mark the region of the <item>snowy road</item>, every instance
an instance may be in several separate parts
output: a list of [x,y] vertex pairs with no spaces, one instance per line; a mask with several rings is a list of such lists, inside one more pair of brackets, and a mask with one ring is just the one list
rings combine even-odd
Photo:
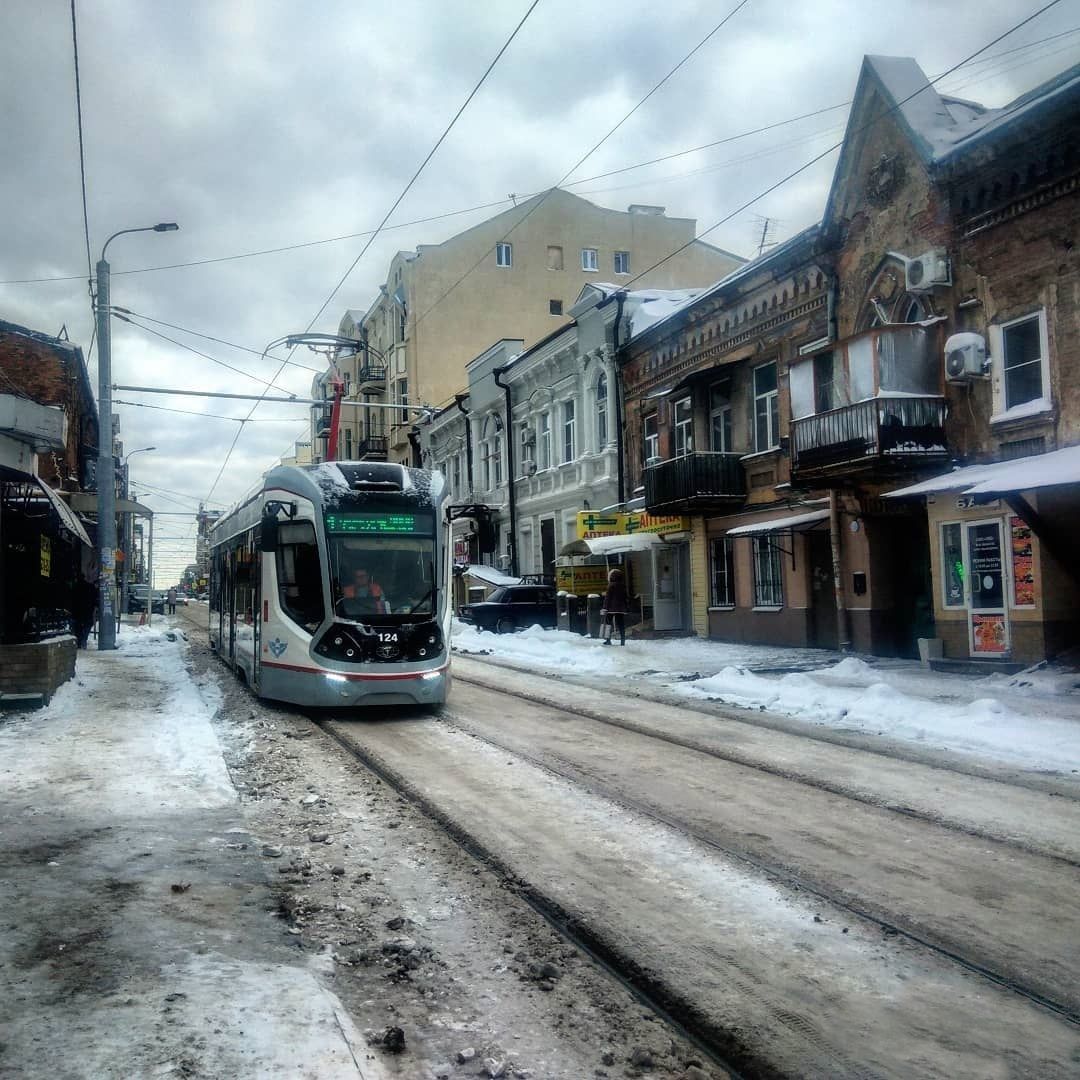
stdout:
[[[559,683],[459,659],[452,701],[440,721],[334,722],[334,733],[430,808],[544,902],[583,927],[627,968],[647,971],[649,983],[716,1042],[733,1041],[736,1060],[752,1061],[789,1076],[978,1076],[1009,1075],[1070,1076],[1080,1051],[1080,921],[1073,902],[1078,888],[1077,803],[1066,797],[762,730],[754,749],[760,768],[677,743],[706,739],[705,724],[721,750],[728,735],[713,718],[591,690],[587,717],[537,703],[567,697]],[[781,775],[774,761],[796,761],[803,743],[804,770],[834,777],[831,788]],[[885,807],[906,790],[903,813]]]

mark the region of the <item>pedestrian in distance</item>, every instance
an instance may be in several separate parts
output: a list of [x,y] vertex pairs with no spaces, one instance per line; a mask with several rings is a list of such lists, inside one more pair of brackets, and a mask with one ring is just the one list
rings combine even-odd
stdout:
[[167,593],[168,614],[176,615],[177,593],[177,589],[174,587],[170,587]]
[[614,568],[608,573],[608,583],[604,602],[605,618],[610,628],[603,643],[606,647],[611,645],[615,629],[617,628],[620,636],[620,645],[625,646],[625,618],[627,607],[627,596],[625,578],[622,569]]
[[72,604],[73,623],[79,649],[87,648],[90,633],[94,622],[98,598],[98,589],[95,583],[88,581],[80,574],[77,578],[73,589]]

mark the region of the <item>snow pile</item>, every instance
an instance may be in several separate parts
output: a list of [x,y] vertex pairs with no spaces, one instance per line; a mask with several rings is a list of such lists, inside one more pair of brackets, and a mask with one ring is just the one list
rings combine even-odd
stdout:
[[534,666],[539,662],[547,669],[572,669],[574,673],[610,675],[618,673],[612,649],[602,647],[602,642],[566,632],[553,631],[534,626],[513,634],[500,635],[478,629],[455,619],[452,632],[453,649],[458,653],[478,655],[492,655],[509,662]]
[[993,697],[977,697],[965,703],[954,700],[934,700],[908,693],[886,680],[888,675],[855,658],[849,658],[814,673],[795,673],[776,678],[765,677],[739,667],[727,667],[712,676],[668,686],[671,691],[693,698],[713,700],[744,708],[782,713],[812,723],[912,741],[932,747],[982,754],[1032,767],[1065,771],[1080,769],[1080,724],[1074,719],[1020,713]]

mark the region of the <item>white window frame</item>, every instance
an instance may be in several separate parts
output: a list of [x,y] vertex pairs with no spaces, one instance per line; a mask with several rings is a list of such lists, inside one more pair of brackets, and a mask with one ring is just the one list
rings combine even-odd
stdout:
[[599,452],[604,449],[608,442],[609,431],[608,420],[608,384],[606,372],[601,371],[594,388],[594,394],[596,433],[597,439],[596,448]]
[[455,454],[451,459],[450,465],[451,471],[451,477],[450,486],[452,494],[456,497],[460,497],[461,493],[461,458],[460,454]]
[[[713,406],[713,391],[719,384],[713,384],[708,388],[709,398],[709,442],[711,451],[727,453],[733,452],[731,444],[733,440],[728,433],[733,434],[733,414],[730,396],[726,399],[725,405]],[[726,422],[721,424],[722,446],[716,446],[716,420],[722,417],[726,417]]]
[[[642,435],[643,463],[646,467],[649,462],[659,458],[659,429],[658,412],[654,411],[643,416],[642,421]],[[651,422],[652,431],[648,431]]]
[[[990,422],[1010,419],[1010,413],[1014,410],[1022,410],[1030,416],[1050,411],[1051,396],[1049,354],[1048,327],[1045,308],[1041,307],[1021,316],[990,327],[993,404],[993,415]],[[1048,403],[1044,408],[1031,410],[1031,404],[1035,399],[1011,407],[1007,400],[1005,332],[1010,328],[1034,319],[1038,319],[1041,375],[1041,398]]]
[[581,268],[583,272],[598,272],[599,268],[598,249],[594,248],[581,248]]
[[[678,458],[690,455],[693,451],[693,399],[689,395],[680,399],[672,404],[673,457]],[[685,412],[681,420],[679,410],[684,408]]]
[[537,435],[538,463],[538,469],[549,469],[552,464],[551,423],[551,414],[548,410],[539,414]]
[[520,446],[522,463],[536,462],[536,434],[529,420],[520,424]]
[[562,406],[563,427],[562,436],[562,459],[565,464],[574,461],[577,455],[576,420],[576,399],[570,398],[565,401]]
[[513,264],[512,245],[510,242],[501,241],[496,243],[495,247],[496,255],[496,266],[500,268],[512,268]]
[[[773,360],[754,367],[752,374],[752,387],[754,406],[754,452],[764,452],[775,449],[779,446],[779,371],[777,362]],[[776,385],[773,390],[761,394],[757,394],[757,372],[771,366],[776,372]],[[766,401],[766,445],[762,445],[758,423],[758,401]]]
[[[752,536],[753,594],[753,605],[755,609],[777,610],[783,607],[783,564],[780,550],[771,536]],[[768,573],[764,575],[760,572],[768,564]],[[768,595],[763,591],[769,589]]]
[[[734,538],[727,536],[711,537],[709,541],[709,571],[710,607],[714,609],[730,609],[736,607]],[[717,588],[718,578],[717,573],[718,551],[719,558],[723,560],[723,576],[728,595],[722,599],[718,594]]]
[[[614,273],[618,275],[628,275],[631,271],[630,251],[615,251],[613,258]],[[620,260],[624,264],[620,268]]]

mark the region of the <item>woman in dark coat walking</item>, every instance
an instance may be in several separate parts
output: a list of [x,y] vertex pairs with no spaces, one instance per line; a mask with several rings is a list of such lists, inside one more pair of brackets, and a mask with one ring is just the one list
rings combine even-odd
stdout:
[[625,616],[627,609],[627,596],[625,578],[622,569],[614,568],[609,572],[604,604],[607,622],[610,628],[609,634],[605,638],[603,645],[611,645],[614,632],[617,626],[620,636],[620,645],[625,646]]

